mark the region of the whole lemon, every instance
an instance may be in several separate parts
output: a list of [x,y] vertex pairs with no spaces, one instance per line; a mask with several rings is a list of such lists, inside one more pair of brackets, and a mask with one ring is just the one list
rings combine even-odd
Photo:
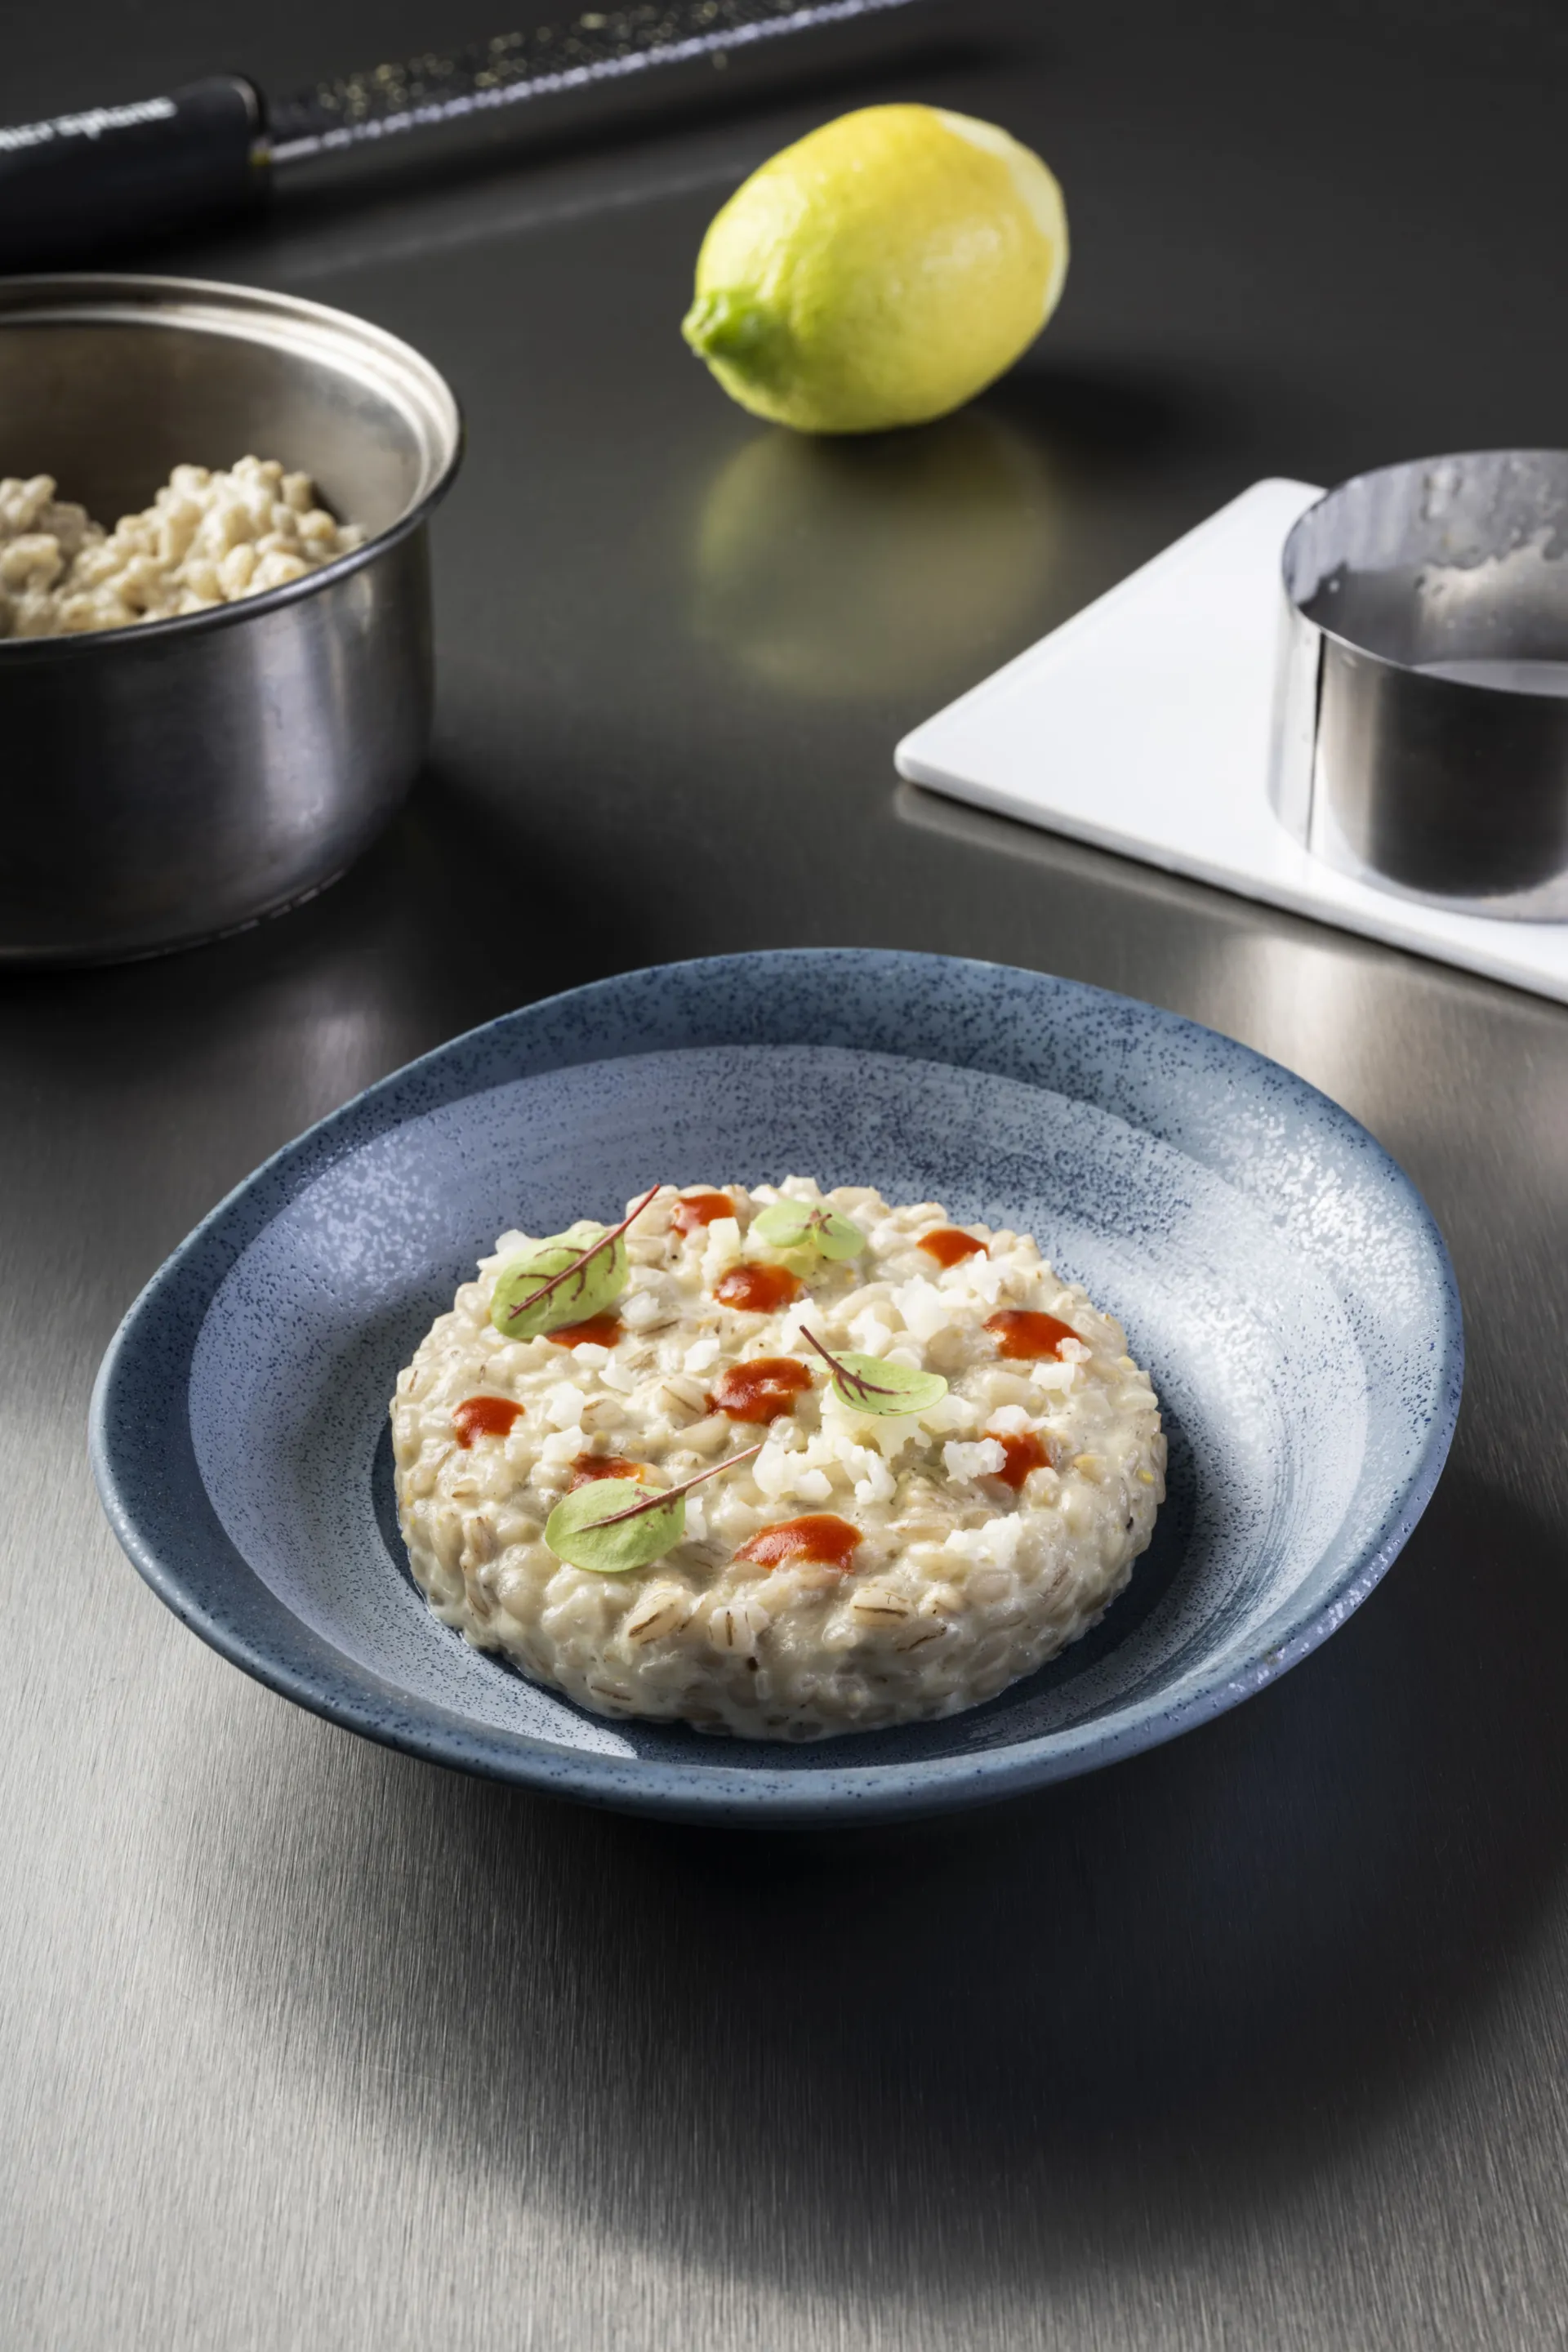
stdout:
[[698,259],[695,299],[681,331],[729,394],[751,412],[811,433],[855,433],[921,423],[952,411],[1010,367],[1051,315],[1061,292],[1069,248],[1060,186],[1039,158],[994,125],[919,104],[859,109],[819,129],[768,161],[742,185],[711,222]]

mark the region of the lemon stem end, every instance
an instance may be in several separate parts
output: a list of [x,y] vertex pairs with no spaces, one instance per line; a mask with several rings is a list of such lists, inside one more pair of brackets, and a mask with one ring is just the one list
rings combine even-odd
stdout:
[[777,346],[777,323],[751,294],[722,291],[698,295],[681,324],[681,333],[694,353],[707,361],[718,360],[749,373],[766,374],[771,346]]

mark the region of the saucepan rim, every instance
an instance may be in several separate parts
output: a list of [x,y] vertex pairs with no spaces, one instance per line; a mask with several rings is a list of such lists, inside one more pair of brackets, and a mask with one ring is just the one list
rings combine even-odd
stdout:
[[152,274],[95,272],[0,278],[0,329],[9,324],[146,324],[317,351],[344,365],[359,358],[358,373],[417,424],[426,457],[421,488],[390,525],[299,580],[196,613],[58,636],[0,639],[0,662],[89,660],[107,650],[237,626],[329,589],[420,530],[449,488],[463,457],[466,436],[461,408],[447,380],[424,355],[394,335],[350,313],[296,296],[221,281]]

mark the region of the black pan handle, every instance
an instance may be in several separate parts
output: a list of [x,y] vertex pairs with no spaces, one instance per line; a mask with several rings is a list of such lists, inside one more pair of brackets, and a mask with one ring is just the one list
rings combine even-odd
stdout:
[[0,271],[24,270],[97,256],[112,245],[140,243],[236,212],[255,201],[268,183],[262,103],[257,89],[238,75],[210,77],[154,98],[119,106],[100,106],[29,124],[0,129]]

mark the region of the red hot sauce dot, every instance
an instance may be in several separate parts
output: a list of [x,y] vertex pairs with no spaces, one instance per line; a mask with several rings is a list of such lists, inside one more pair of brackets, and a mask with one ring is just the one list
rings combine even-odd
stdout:
[[583,1344],[593,1344],[608,1349],[614,1348],[620,1337],[622,1328],[618,1314],[606,1312],[579,1323],[556,1328],[545,1335],[552,1345],[573,1349]]
[[995,1338],[1002,1357],[1018,1360],[1035,1360],[1059,1353],[1059,1343],[1065,1339],[1077,1339],[1079,1336],[1068,1324],[1046,1313],[1027,1310],[1007,1309],[987,1318],[984,1328]]
[[795,1397],[811,1387],[811,1374],[799,1360],[766,1358],[745,1360],[730,1367],[716,1384],[709,1398],[710,1408],[739,1423],[767,1423],[793,1410]]
[[987,1436],[1001,1445],[1005,1457],[1002,1468],[992,1475],[1017,1492],[1034,1469],[1050,1466],[1050,1456],[1045,1443],[1037,1432],[1005,1435],[989,1431]]
[[921,1237],[918,1244],[921,1250],[933,1257],[942,1267],[947,1268],[976,1254],[985,1254],[985,1244],[971,1234],[957,1227],[936,1228]]
[[721,1220],[737,1216],[735,1203],[725,1194],[715,1192],[705,1192],[681,1197],[674,1205],[671,1221],[675,1230],[684,1235]]
[[855,1527],[835,1514],[810,1515],[762,1528],[737,1550],[736,1558],[768,1568],[797,1562],[827,1565],[846,1573],[861,1538]]
[[712,1294],[719,1303],[738,1310],[761,1314],[773,1313],[804,1295],[804,1285],[786,1268],[779,1265],[740,1265],[722,1276]]
[[574,1489],[585,1484],[609,1479],[625,1479],[644,1482],[647,1475],[647,1465],[626,1458],[611,1455],[580,1454],[572,1465],[571,1488]]
[[459,1446],[468,1450],[479,1436],[505,1437],[522,1412],[522,1407],[512,1400],[492,1395],[479,1395],[467,1400],[453,1410],[452,1422]]

